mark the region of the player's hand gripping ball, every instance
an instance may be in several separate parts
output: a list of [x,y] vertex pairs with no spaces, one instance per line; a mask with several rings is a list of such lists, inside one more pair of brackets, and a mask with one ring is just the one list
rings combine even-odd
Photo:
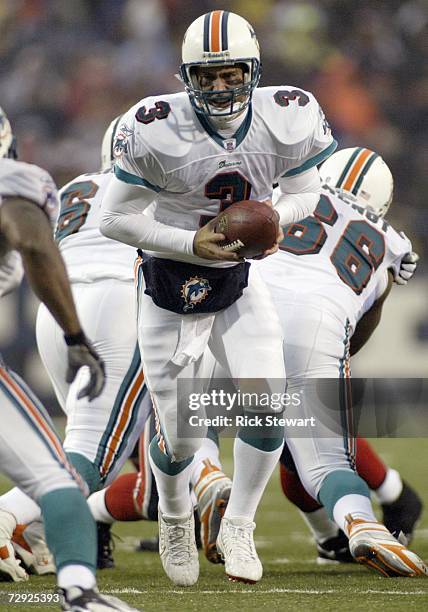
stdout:
[[253,258],[259,256],[275,244],[279,230],[279,215],[270,205],[254,200],[242,200],[231,205],[216,217],[215,231],[226,235],[226,241],[220,245],[223,249],[235,252],[240,256],[246,258]]

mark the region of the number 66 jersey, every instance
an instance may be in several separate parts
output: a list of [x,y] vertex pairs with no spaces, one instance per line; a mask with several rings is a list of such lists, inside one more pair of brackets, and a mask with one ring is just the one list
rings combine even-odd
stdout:
[[412,250],[411,243],[404,234],[398,232],[385,220],[359,204],[349,195],[324,185],[317,207],[312,215],[301,221],[284,227],[284,236],[279,252],[257,264],[258,270],[275,296],[282,295],[287,302],[295,300],[311,302],[318,307],[322,306],[344,321],[354,330],[357,322],[383,293],[387,284],[387,270],[391,268],[396,276],[402,257]]
[[[156,196],[154,203],[146,211],[149,216],[164,224],[187,230],[196,230],[234,202],[251,199],[264,200],[271,198],[273,184],[301,174],[317,165],[334,151],[336,145],[325,117],[313,95],[290,86],[257,88],[244,119],[228,131],[217,131],[204,115],[195,113],[186,92],[143,99],[123,116],[114,146],[116,160],[115,173],[118,180],[152,190]],[[196,264],[222,266],[225,262],[208,262],[194,256],[152,252],[156,257],[189,260]]]

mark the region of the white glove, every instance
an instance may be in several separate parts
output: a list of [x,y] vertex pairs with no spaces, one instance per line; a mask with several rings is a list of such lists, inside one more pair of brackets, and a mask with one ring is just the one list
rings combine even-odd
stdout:
[[400,263],[400,268],[398,272],[398,275],[394,278],[394,282],[399,285],[406,285],[411,278],[414,274],[417,267],[417,263],[419,259],[419,255],[413,251],[406,254],[402,259]]
[[20,285],[24,273],[21,256],[15,249],[7,252],[4,256],[0,257],[0,297],[4,296]]

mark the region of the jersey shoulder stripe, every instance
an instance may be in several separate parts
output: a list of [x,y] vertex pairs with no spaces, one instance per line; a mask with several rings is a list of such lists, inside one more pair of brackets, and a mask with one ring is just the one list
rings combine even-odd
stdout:
[[147,180],[143,178],[131,173],[124,170],[116,165],[114,168],[114,173],[117,178],[125,183],[137,185],[147,188],[158,193],[161,191],[161,187],[154,185]]
[[320,164],[332,154],[336,149],[338,145],[337,141],[334,138],[333,141],[324,149],[312,157],[306,160],[303,164],[288,171],[282,176],[285,178],[295,176],[304,172]]

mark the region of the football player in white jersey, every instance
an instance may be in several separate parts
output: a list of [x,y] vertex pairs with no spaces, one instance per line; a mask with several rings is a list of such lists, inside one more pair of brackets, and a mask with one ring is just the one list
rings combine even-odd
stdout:
[[[302,219],[313,211],[319,199],[320,181],[316,166],[333,152],[336,144],[320,107],[312,94],[292,86],[257,87],[260,77],[260,57],[258,41],[251,25],[238,15],[220,9],[197,18],[184,35],[180,73],[186,92],[145,98],[129,110],[121,122],[120,153],[115,166],[115,176],[105,192],[101,228],[105,235],[143,250],[138,270],[138,333],[145,374],[159,421],[159,436],[151,442],[150,457],[159,493],[160,552],[164,569],[174,584],[194,585],[199,573],[189,492],[190,462],[205,435],[204,425],[184,434],[180,427],[190,416],[185,398],[177,408],[177,379],[189,382],[193,391],[199,390],[196,379],[201,376],[207,345],[244,392],[258,381],[258,389],[283,391],[285,375],[280,324],[264,281],[236,254],[218,246],[225,236],[214,231],[214,217],[233,202],[249,199],[270,200],[274,181],[280,184],[281,195],[276,205],[281,225]],[[225,572],[233,579],[256,583],[262,577],[262,567],[253,544],[254,516],[263,491],[281,452],[283,433],[280,428],[260,428],[258,440],[242,427],[236,439],[234,477],[229,504],[220,528],[218,547],[225,560]]]
[[[145,384],[137,342],[135,320],[135,292],[133,276],[133,267],[136,254],[135,249],[104,237],[98,230],[101,196],[111,176],[112,158],[112,139],[119,117],[110,124],[103,139],[101,171],[79,176],[59,191],[60,206],[55,232],[55,238],[65,263],[78,313],[86,329],[91,329],[94,346],[103,359],[107,374],[107,379],[102,393],[90,402],[81,393],[87,382],[85,372],[79,373],[72,385],[66,379],[67,351],[62,339],[61,329],[45,305],[40,305],[37,318],[36,331],[38,349],[54,388],[59,403],[67,416],[66,434],[63,446],[70,461],[86,482],[90,494],[113,481],[137,442],[151,409],[151,404]],[[12,511],[17,515],[19,524],[31,524],[40,518],[40,509],[21,489],[15,488],[0,497],[0,508]]]
[[324,163],[320,171],[324,184],[319,202],[312,216],[284,228],[284,237],[278,253],[256,265],[270,289],[280,317],[285,339],[284,348],[289,394],[298,393],[300,401],[287,407],[286,413],[289,418],[315,418],[315,425],[300,437],[295,437],[286,429],[285,436],[300,478],[307,492],[324,506],[329,516],[349,538],[349,547],[354,558],[385,576],[426,575],[427,569],[424,563],[395,539],[383,525],[377,522],[371,505],[368,485],[356,474],[354,452],[355,434],[350,391],[350,357],[367,341],[380,319],[382,307],[394,279],[400,284],[406,283],[414,271],[417,259],[407,238],[393,229],[384,218],[392,199],[393,183],[391,172],[380,156],[371,150],[360,147],[337,152]]
[[[8,368],[0,358],[0,394],[2,409],[2,420],[0,453],[1,469],[41,506],[48,543],[54,555],[58,573],[58,584],[63,594],[62,610],[132,610],[129,606],[116,599],[102,596],[97,592],[95,579],[96,537],[95,525],[83,494],[88,492],[86,486],[68,461],[56,432],[45,409],[20,377]],[[93,400],[101,393],[104,383],[103,363],[83,332],[75,308],[65,268],[57,247],[52,238],[51,224],[57,210],[56,188],[49,174],[36,166],[16,161],[13,135],[6,115],[0,108],[0,294],[4,295],[16,287],[22,279],[21,259],[30,285],[58,322],[61,332],[67,364],[63,376],[71,383],[85,365],[87,370],[86,383],[81,389],[81,395]],[[9,536],[17,524],[15,515],[2,510],[0,524],[0,574],[15,581],[28,580],[27,574],[15,559]],[[75,536],[77,531],[82,535],[78,540]]]
[[111,179],[111,154],[112,138],[120,118],[116,118],[110,125],[105,135],[102,150],[102,168],[100,172],[82,175],[74,179],[59,191],[60,209],[55,232],[55,238],[65,262],[79,316],[87,329],[91,329],[94,345],[104,360],[107,378],[103,393],[90,405],[83,399],[79,399],[80,387],[85,382],[82,378],[70,386],[64,383],[64,352],[58,340],[58,327],[45,307],[41,306],[37,316],[36,335],[39,353],[53,385],[59,402],[67,416],[64,447],[70,460],[87,482],[91,493],[109,484],[119,472],[137,442],[151,408],[137,344],[135,322],[135,293],[133,271],[136,249],[104,237],[99,230],[100,204],[107,185]]

